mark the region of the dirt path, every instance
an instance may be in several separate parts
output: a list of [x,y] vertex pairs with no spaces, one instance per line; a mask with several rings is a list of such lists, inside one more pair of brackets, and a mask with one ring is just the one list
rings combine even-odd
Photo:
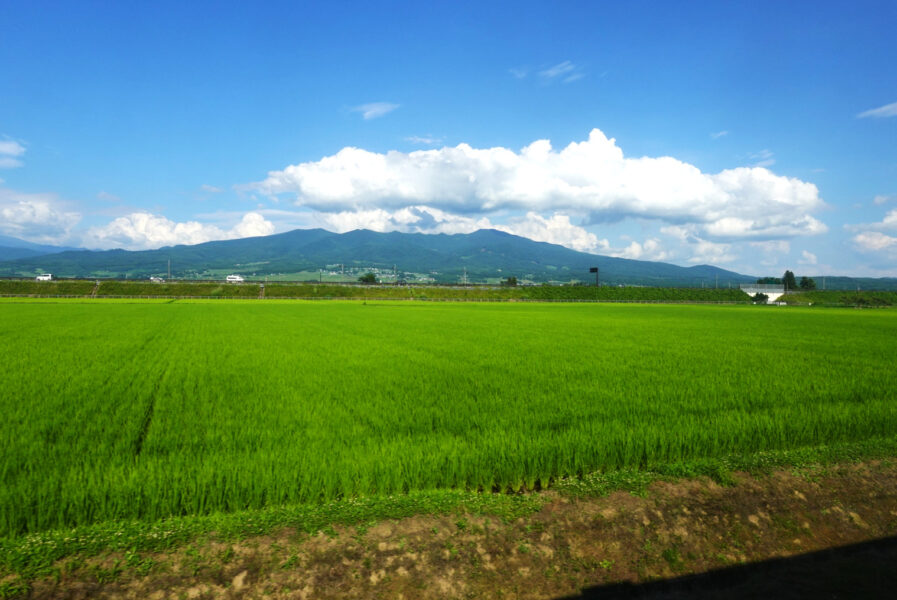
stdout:
[[507,523],[495,517],[457,516],[423,516],[359,527],[337,528],[311,536],[288,531],[231,544],[205,543],[162,554],[137,557],[146,574],[115,570],[135,557],[118,555],[67,566],[58,581],[35,582],[31,598],[557,598],[582,595],[597,597],[716,597],[737,598],[776,597],[889,597],[897,585],[897,532],[897,463],[875,462],[801,472],[781,471],[758,477],[736,474],[736,484],[725,488],[705,479],[654,483],[644,498],[621,492],[603,498],[571,499],[548,492],[550,500],[536,515]]

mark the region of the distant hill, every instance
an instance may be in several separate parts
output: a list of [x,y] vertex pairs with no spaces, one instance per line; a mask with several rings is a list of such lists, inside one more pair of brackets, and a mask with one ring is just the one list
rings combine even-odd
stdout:
[[0,235],[0,261],[7,261],[33,257],[74,250],[78,250],[76,248],[37,244],[9,236],[4,236]]
[[[222,271],[238,273],[250,278],[262,278],[267,275],[316,271],[329,265],[343,264],[348,268],[376,268],[392,270],[394,264],[400,272],[428,274],[440,282],[457,282],[465,271],[472,282],[511,276],[538,282],[593,281],[594,275],[588,272],[591,267],[599,267],[601,282],[609,284],[697,287],[706,286],[726,286],[754,282],[757,278],[708,265],[684,267],[666,263],[625,259],[578,252],[562,246],[532,240],[495,230],[481,230],[468,234],[412,234],[396,232],[384,233],[360,230],[339,234],[320,229],[297,230],[268,236],[168,247],[145,251],[90,251],[41,246],[17,240],[22,245],[8,250],[39,252],[43,254],[25,254],[0,262],[0,276],[31,276],[39,271],[50,272],[59,277],[93,277],[140,278],[166,274],[170,258],[173,276],[180,278],[219,278]],[[813,276],[821,289],[824,282],[827,289],[897,289],[897,279],[875,279]],[[4,242],[11,239],[0,237],[0,246],[14,246]]]
[[854,291],[863,290],[897,291],[897,278],[872,278],[837,276],[826,276],[819,275],[812,276],[819,290]]
[[0,246],[0,261],[6,261],[38,256],[45,254],[38,251],[32,250],[25,248],[18,248],[14,247]]
[[317,270],[328,265],[343,264],[348,267],[393,269],[394,264],[400,272],[429,274],[439,282],[457,282],[465,270],[471,282],[511,276],[541,282],[551,281],[592,280],[591,267],[599,267],[602,282],[612,284],[667,286],[723,286],[754,281],[755,278],[707,265],[685,267],[664,263],[632,260],[582,253],[557,245],[540,242],[494,230],[481,230],[468,234],[410,234],[397,232],[381,233],[361,229],[341,234],[318,229],[308,229],[261,237],[168,247],[145,251],[68,251],[50,255],[25,257],[0,263],[0,276],[29,276],[39,271],[50,272],[59,277],[117,277],[140,278],[166,273],[169,259],[175,277],[199,278],[211,271],[224,270],[257,278],[275,274]]

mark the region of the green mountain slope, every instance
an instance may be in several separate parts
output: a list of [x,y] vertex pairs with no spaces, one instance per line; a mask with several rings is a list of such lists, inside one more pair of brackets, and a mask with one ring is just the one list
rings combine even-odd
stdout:
[[27,257],[0,263],[0,276],[30,276],[39,271],[50,272],[59,277],[115,277],[142,278],[166,273],[170,259],[173,276],[185,278],[211,276],[210,272],[228,271],[258,278],[273,274],[315,271],[328,265],[342,264],[347,267],[392,269],[394,264],[400,272],[429,273],[438,281],[455,282],[466,272],[471,281],[510,276],[537,281],[592,281],[591,267],[599,267],[602,283],[614,284],[673,286],[722,286],[754,281],[754,278],[711,266],[682,267],[671,264],[623,259],[577,252],[561,246],[531,240],[494,230],[480,230],[470,234],[430,234],[382,233],[360,230],[339,234],[319,229],[293,231],[269,236],[177,246],[145,251],[69,251],[51,255]]

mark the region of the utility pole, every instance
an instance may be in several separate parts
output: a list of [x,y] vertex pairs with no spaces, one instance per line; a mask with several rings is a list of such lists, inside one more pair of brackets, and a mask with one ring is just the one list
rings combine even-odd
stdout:
[[171,277],[171,260],[169,256],[168,263],[168,278],[170,281]]
[[600,282],[599,275],[600,277],[600,272],[598,267],[591,267],[590,269],[590,273],[595,273],[596,281],[596,287],[600,287]]

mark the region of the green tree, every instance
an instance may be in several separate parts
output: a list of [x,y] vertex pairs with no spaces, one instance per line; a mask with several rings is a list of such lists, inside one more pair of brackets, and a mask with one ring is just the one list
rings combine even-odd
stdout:
[[794,273],[789,270],[786,270],[782,278],[782,282],[786,291],[793,290],[797,288],[797,284]]
[[762,277],[755,282],[758,284],[781,284],[783,279],[775,277]]
[[368,272],[358,278],[358,281],[365,284],[373,284],[377,282],[376,275],[372,272]]
[[517,286],[517,280],[516,276],[509,276],[503,283],[508,286]]
[[799,287],[803,290],[816,290],[816,285],[815,281],[811,278],[804,276],[800,279]]
[[758,292],[752,297],[752,301],[755,303],[766,303],[768,300],[768,295]]

